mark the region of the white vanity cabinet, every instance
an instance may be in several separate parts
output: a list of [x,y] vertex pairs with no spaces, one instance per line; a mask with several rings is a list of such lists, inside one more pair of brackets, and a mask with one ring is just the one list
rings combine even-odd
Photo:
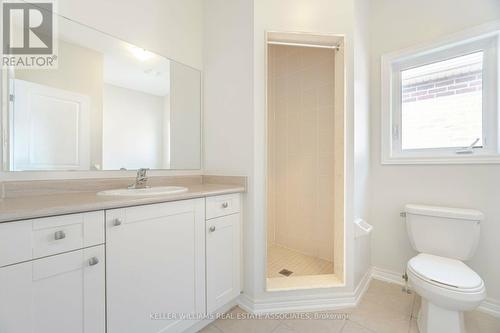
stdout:
[[236,298],[240,293],[241,250],[240,211],[240,198],[239,194],[233,194],[224,196],[208,197],[206,200],[206,264],[207,312],[211,313]]
[[205,314],[205,257],[204,198],[110,210],[106,211],[106,219],[107,293],[107,315],[108,333],[134,333],[181,332],[195,322],[183,320],[182,315]]
[[182,332],[191,328],[205,315],[227,306],[240,295],[241,239],[240,194],[229,194],[201,198],[75,214],[4,223],[0,223],[0,333],[153,333]]
[[105,333],[105,268],[104,241],[104,212],[93,212],[0,224],[0,236],[1,244],[0,261],[2,265],[0,269],[0,333]]

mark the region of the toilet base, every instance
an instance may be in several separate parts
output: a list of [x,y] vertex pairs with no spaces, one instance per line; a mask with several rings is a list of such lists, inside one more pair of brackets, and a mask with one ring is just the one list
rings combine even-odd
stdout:
[[463,312],[450,310],[438,306],[422,298],[422,301],[418,316],[417,325],[420,333],[466,333]]

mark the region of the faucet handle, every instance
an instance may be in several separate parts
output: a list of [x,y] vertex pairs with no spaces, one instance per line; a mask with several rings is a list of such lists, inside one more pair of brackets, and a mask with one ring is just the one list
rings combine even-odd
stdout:
[[147,174],[147,170],[148,172],[149,168],[138,168],[137,171],[136,178],[134,183],[129,185],[128,188],[130,189],[134,189],[143,188],[147,187],[146,184],[148,180]]
[[136,180],[139,181],[145,181],[147,178],[147,171],[150,169],[148,168],[141,168],[137,170]]
[[148,168],[139,168],[137,171],[137,175],[142,177],[146,176],[147,172],[147,171],[151,170]]
[[141,168],[137,170],[137,173],[135,183],[129,186],[129,188],[136,188],[134,189],[140,188],[144,188],[148,187],[146,184],[148,180],[147,173],[147,171],[150,169],[148,168]]

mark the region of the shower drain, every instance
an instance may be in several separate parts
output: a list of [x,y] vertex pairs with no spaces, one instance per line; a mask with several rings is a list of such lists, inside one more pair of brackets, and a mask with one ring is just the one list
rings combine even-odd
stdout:
[[279,274],[283,275],[287,277],[291,275],[292,274],[294,273],[291,271],[286,269],[282,269],[283,270],[279,271]]

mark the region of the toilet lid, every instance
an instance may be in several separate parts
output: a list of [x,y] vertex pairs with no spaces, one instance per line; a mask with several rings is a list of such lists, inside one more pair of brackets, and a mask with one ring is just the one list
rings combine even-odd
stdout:
[[483,282],[479,275],[461,261],[443,257],[427,254],[420,254],[408,261],[408,268],[415,274],[423,279],[446,288],[472,291],[479,288],[482,288]]

